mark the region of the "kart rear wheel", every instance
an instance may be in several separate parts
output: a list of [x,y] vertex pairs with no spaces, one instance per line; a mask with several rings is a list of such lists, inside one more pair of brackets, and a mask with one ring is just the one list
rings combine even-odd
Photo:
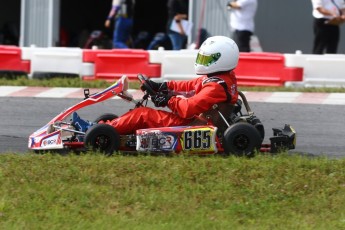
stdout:
[[257,129],[253,125],[243,122],[239,122],[229,127],[224,133],[223,142],[224,152],[228,155],[233,154],[237,156],[246,156],[250,157],[254,156],[255,152],[260,149],[262,143],[262,139],[261,135]]
[[105,122],[110,121],[116,118],[117,118],[119,117],[115,114],[111,113],[106,113],[104,114],[103,114],[94,120],[94,123],[99,123],[100,121]]
[[89,147],[93,150],[100,151],[100,152],[105,154],[106,155],[111,155],[115,152],[118,151],[120,143],[120,137],[118,133],[112,126],[105,124],[95,124],[86,132],[85,137],[84,145],[87,149]]

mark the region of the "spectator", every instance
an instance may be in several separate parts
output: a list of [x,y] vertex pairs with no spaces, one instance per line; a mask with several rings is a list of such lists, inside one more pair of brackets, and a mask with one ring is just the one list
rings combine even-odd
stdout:
[[113,45],[113,48],[128,48],[128,42],[130,41],[133,24],[134,4],[133,0],[113,0],[112,5],[112,7],[110,11],[106,21],[105,22],[105,27],[110,27],[112,19],[114,21]]
[[254,32],[255,24],[254,20],[257,8],[257,0],[236,0],[228,3],[228,7],[230,8],[230,25],[234,32],[233,36],[235,41],[238,45],[240,52],[251,52],[250,45],[250,39]]
[[[186,31],[184,31],[181,22],[181,20],[188,20],[189,0],[168,0],[167,6],[168,10],[168,18],[167,29],[167,33],[171,41],[173,50],[179,50],[185,47],[186,46],[187,38]],[[171,25],[174,20],[177,24],[179,28],[180,32],[172,31],[171,29]]]
[[345,21],[345,4],[344,0],[312,0],[314,22],[313,26],[314,34],[314,40],[312,54],[334,53],[333,54],[337,53],[338,45],[340,37],[340,24]]

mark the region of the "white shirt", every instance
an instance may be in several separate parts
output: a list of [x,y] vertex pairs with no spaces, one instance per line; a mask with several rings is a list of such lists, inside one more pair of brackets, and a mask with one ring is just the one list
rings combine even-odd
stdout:
[[122,0],[113,0],[112,4],[113,6],[117,6],[120,5],[121,1]]
[[230,16],[230,26],[235,30],[247,30],[253,32],[254,32],[255,27],[254,18],[256,13],[257,7],[257,0],[237,0],[236,2],[240,7],[240,9],[231,9]]
[[316,18],[331,18],[334,16],[327,16],[320,13],[317,9],[318,7],[322,7],[332,12],[334,12],[334,14],[339,15],[339,9],[343,9],[345,8],[345,4],[344,0],[334,0],[334,4],[332,1],[333,0],[312,0],[313,10],[313,16]]

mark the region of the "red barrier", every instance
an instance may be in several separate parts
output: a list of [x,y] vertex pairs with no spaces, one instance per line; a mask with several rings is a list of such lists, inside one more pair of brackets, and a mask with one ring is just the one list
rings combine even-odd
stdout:
[[94,63],[95,73],[94,77],[83,77],[83,79],[88,80],[100,79],[112,81],[115,79],[119,79],[122,75],[127,75],[129,79],[133,80],[137,78],[137,74],[141,73],[149,77],[160,77],[161,73],[161,64],[153,64],[149,63],[149,52],[145,50],[137,49],[113,49],[111,50],[84,50],[83,55],[83,62],[87,62]]
[[285,58],[283,54],[277,53],[253,53],[240,53],[240,57],[238,66],[235,70],[238,81],[238,85],[243,86],[283,86],[286,81],[303,81],[303,68],[295,67],[285,67]]
[[31,72],[30,71],[30,61],[23,61],[21,58],[21,50],[19,47],[15,46],[0,46],[0,70],[3,71],[19,71],[27,73]]

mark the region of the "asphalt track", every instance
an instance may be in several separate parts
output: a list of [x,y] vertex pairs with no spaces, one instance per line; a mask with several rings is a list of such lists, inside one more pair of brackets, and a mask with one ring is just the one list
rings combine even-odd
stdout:
[[[297,133],[297,144],[296,149],[289,152],[294,153],[299,153],[317,156],[324,155],[331,157],[338,158],[345,156],[345,150],[344,119],[345,111],[343,94],[333,95],[316,94],[307,96],[311,101],[301,100],[294,102],[291,98],[286,95],[278,100],[278,96],[273,99],[267,99],[267,95],[261,94],[255,98],[255,93],[247,94],[252,109],[265,126],[266,137],[264,142],[268,143],[269,137],[273,135],[272,127],[282,127],[286,124],[291,124],[295,129]],[[0,89],[0,106],[1,110],[0,117],[0,153],[8,153],[12,152],[21,153],[25,153],[29,152],[27,146],[28,136],[35,131],[44,125],[55,116],[65,109],[81,100],[80,98],[65,98],[41,97],[26,95],[16,96],[1,95],[5,91]],[[123,100],[112,99],[83,109],[79,112],[82,117],[86,119],[92,120],[102,113],[111,112],[121,115],[133,107],[133,104],[122,101]],[[326,103],[327,99],[334,103]],[[299,93],[298,97],[302,97]]]

